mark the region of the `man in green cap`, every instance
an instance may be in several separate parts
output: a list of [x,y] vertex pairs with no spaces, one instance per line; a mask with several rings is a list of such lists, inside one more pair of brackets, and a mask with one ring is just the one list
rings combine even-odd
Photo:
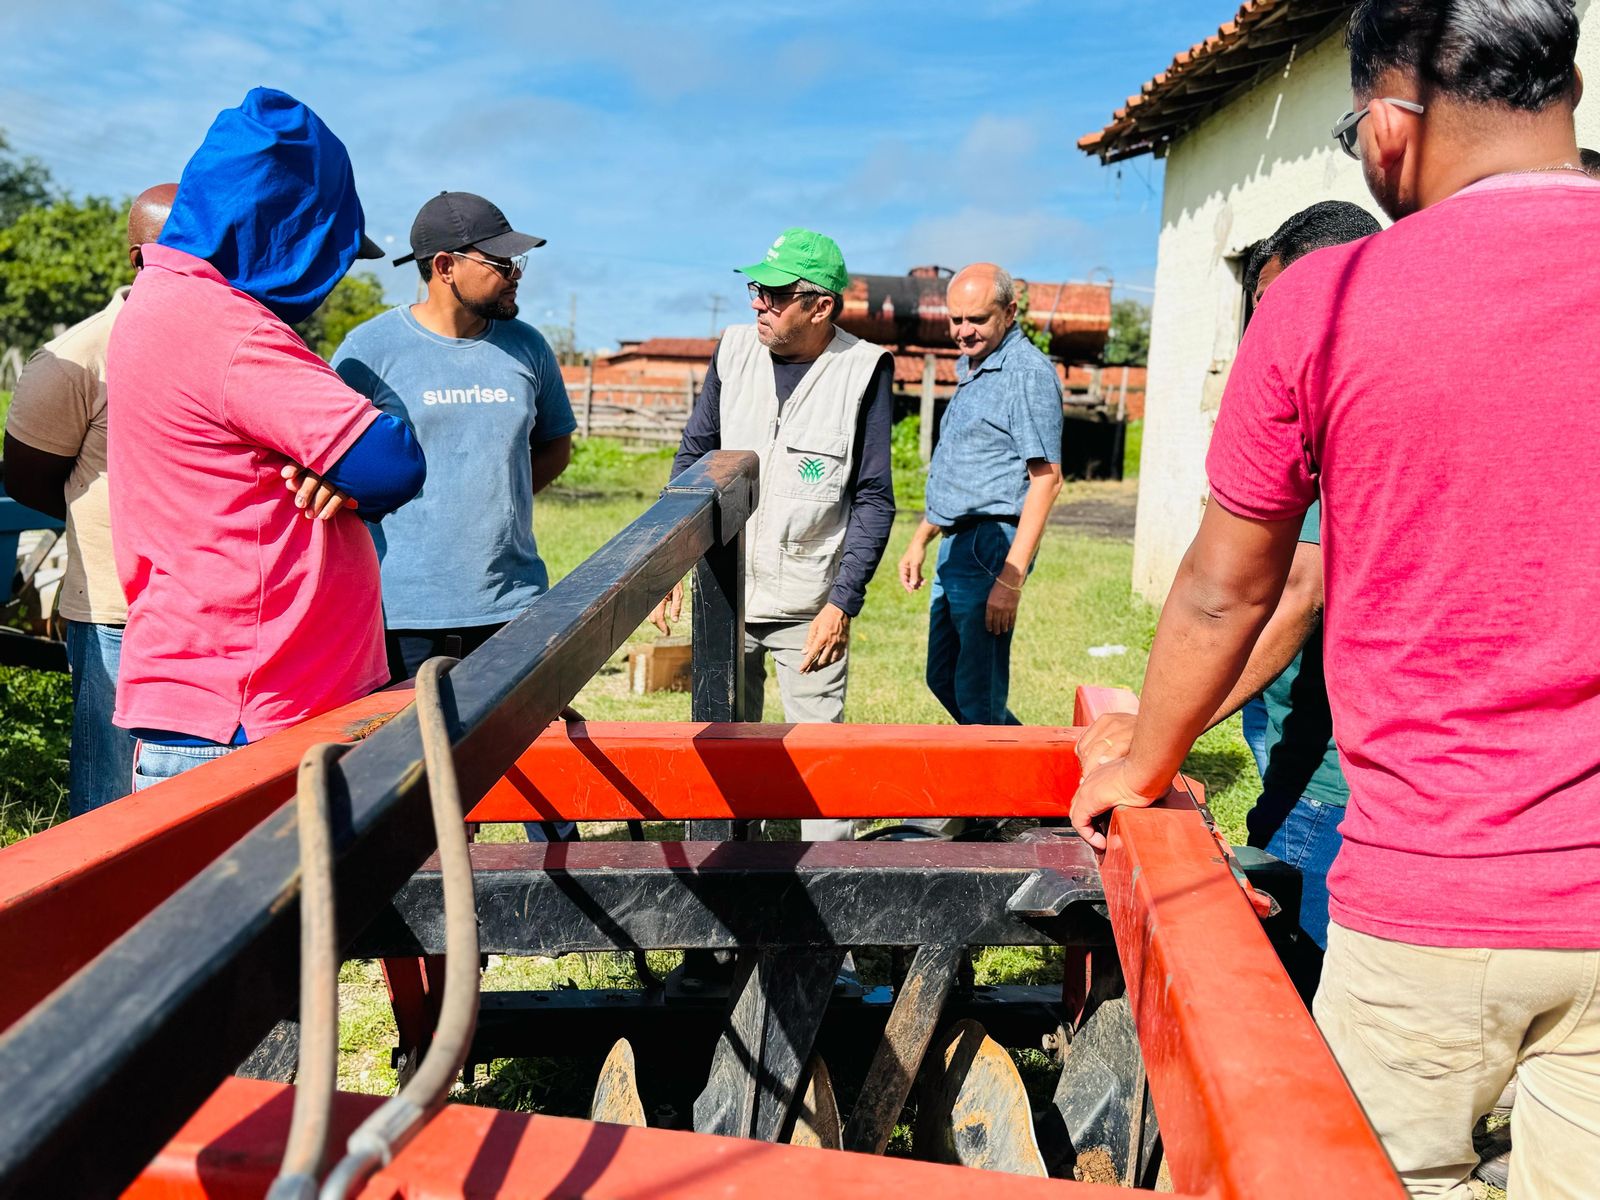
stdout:
[[[784,230],[757,264],[744,268],[756,321],[725,330],[685,430],[673,469],[674,477],[713,449],[749,450],[760,455],[759,502],[746,527],[746,720],[761,721],[768,652],[774,661],[787,722],[842,722],[847,678],[849,627],[864,603],[866,586],[887,546],[895,512],[890,463],[893,361],[887,352],[834,327],[850,277],[836,242],[809,229]],[[802,821],[804,840],[836,840],[851,836],[851,821]],[[681,614],[681,583],[651,616],[664,633]]]

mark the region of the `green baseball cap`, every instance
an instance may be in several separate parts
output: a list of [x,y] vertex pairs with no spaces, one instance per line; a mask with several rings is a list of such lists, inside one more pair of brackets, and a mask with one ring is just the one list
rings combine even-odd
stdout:
[[767,251],[762,262],[739,269],[757,283],[769,287],[781,287],[802,279],[836,293],[843,293],[848,287],[849,277],[841,251],[832,239],[811,230],[795,227],[782,232]]

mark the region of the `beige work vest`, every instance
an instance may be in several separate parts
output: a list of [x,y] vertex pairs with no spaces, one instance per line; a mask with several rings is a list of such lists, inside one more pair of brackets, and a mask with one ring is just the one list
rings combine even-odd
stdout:
[[746,527],[746,618],[753,622],[786,622],[812,619],[827,601],[837,571],[852,499],[847,487],[854,468],[855,436],[866,389],[885,350],[840,330],[779,411],[771,353],[759,342],[755,325],[739,325],[725,331],[717,354],[722,449],[755,451],[760,457],[759,502]]

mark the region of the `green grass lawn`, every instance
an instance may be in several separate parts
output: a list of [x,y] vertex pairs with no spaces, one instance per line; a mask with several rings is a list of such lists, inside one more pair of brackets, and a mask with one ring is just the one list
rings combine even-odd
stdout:
[[1124,478],[1135,479],[1139,477],[1142,449],[1143,419],[1128,422],[1125,441],[1124,464]]
[[66,789],[71,710],[69,682],[65,675],[14,668],[0,668],[0,847],[66,818]]

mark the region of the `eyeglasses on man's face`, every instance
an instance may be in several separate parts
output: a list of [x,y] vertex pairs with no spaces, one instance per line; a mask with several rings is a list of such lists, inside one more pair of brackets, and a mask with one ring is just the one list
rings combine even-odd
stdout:
[[456,251],[454,257],[467,259],[489,268],[508,281],[520,279],[524,275],[528,261],[528,256],[523,254],[509,260],[489,258],[471,254],[464,251]]
[[[1371,104],[1361,110],[1348,112],[1337,121],[1333,128],[1332,135],[1346,154],[1353,159],[1361,159],[1358,147],[1358,129],[1360,122],[1371,113]],[[1418,115],[1425,113],[1425,106],[1416,102],[1393,98],[1382,98],[1384,102]]]
[[774,312],[780,312],[796,299],[806,296],[813,296],[819,293],[801,291],[793,287],[783,290],[774,290],[755,282],[748,282],[747,289],[752,300],[760,303],[764,309]]

